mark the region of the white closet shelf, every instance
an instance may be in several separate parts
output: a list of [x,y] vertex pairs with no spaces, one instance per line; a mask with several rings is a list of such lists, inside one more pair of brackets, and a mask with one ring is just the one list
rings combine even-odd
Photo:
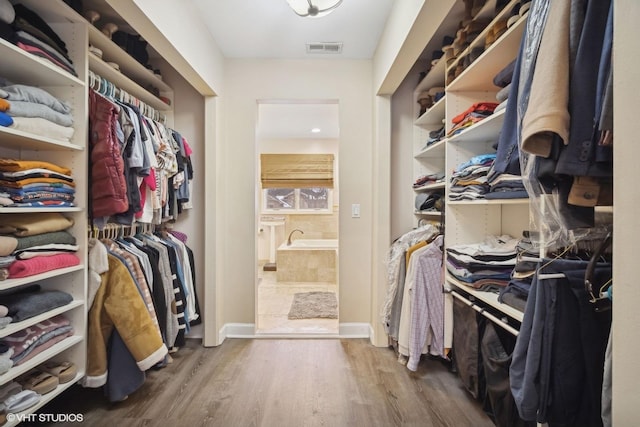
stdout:
[[35,367],[57,355],[67,349],[75,345],[84,341],[84,337],[80,335],[74,335],[69,337],[68,337],[50,347],[23,364],[12,367],[9,371],[2,375],[0,375],[0,384],[4,384],[9,381],[14,379]]
[[156,87],[162,92],[172,92],[172,89],[152,72],[136,60],[97,28],[95,26],[88,24],[89,32],[89,39],[91,44],[103,51],[102,57],[104,61],[117,63],[124,74],[129,76],[142,85],[150,84]]
[[416,88],[414,92],[416,101],[418,95],[423,91],[431,88],[440,86],[444,87],[445,81],[445,75],[446,63],[444,55],[429,71],[426,76],[422,79]]
[[94,72],[143,102],[157,110],[162,111],[169,111],[172,107],[164,102],[160,99],[121,72],[116,70],[101,59],[92,54],[88,54],[89,58],[89,68]]
[[452,200],[447,200],[447,205],[453,205],[451,206],[462,205],[516,205],[529,204],[530,200],[529,198],[519,198],[517,199],[490,199],[468,200],[460,200],[456,201]]
[[81,212],[85,210],[80,207],[63,207],[57,208],[53,207],[49,208],[22,207],[14,207],[16,208],[8,207],[2,207],[0,210],[0,214],[21,213],[43,213],[48,212],[68,213]]
[[[22,278],[12,279],[8,279],[0,282],[0,290],[4,290],[26,284],[51,278],[60,276],[74,272],[84,270],[85,266],[81,263],[80,265],[58,269]],[[2,382],[0,379],[0,385]]]
[[526,24],[528,13],[523,16],[457,77],[447,87],[447,92],[458,91],[497,91],[498,89],[493,83],[493,77],[509,63],[516,58],[521,40]]
[[445,182],[440,182],[438,183],[434,183],[425,185],[418,187],[413,187],[414,192],[424,192],[436,190],[443,189],[445,188],[446,184]]
[[434,211],[414,211],[415,216],[416,215],[427,216],[438,217],[438,218],[442,216],[442,212]]
[[[26,409],[25,411],[19,412],[16,414],[32,414],[36,412],[59,395],[82,379],[86,373],[79,371],[74,379],[66,383],[58,385],[54,390],[42,396],[39,402],[35,405],[31,407]],[[5,423],[2,427],[12,427],[18,425],[19,423],[18,419],[13,420],[15,421]]]
[[444,126],[446,99],[445,101],[446,95],[439,100],[414,122],[414,125],[429,128],[434,127],[439,125]]
[[81,151],[85,149],[83,147],[67,141],[62,141],[50,138],[44,136],[36,135],[8,127],[0,127],[0,138],[2,141],[2,145],[16,149],[46,151],[67,151],[71,150],[76,151]]
[[62,0],[48,0],[43,2],[42,0],[21,0],[20,2],[24,4],[31,9],[37,12],[42,19],[48,23],[84,23],[85,21],[74,9],[69,6]]
[[448,138],[448,141],[452,143],[469,142],[485,142],[488,140],[497,140],[498,135],[503,125],[506,109],[503,109],[498,112],[471,126],[457,134]]
[[83,81],[46,60],[31,54],[1,38],[0,41],[0,57],[3,59],[0,62],[0,76],[8,79],[12,81],[19,81],[20,83],[35,86],[42,86],[42,82],[47,82],[47,86],[68,86],[81,87],[85,85]]
[[415,155],[414,158],[444,158],[445,156],[446,139],[443,139],[429,146]]
[[463,290],[473,296],[477,299],[496,309],[510,317],[522,323],[524,313],[506,304],[504,304],[498,301],[498,294],[490,292],[480,291],[469,286],[463,282],[456,279],[447,272],[446,278],[446,282],[451,285]]
[[28,327],[36,324],[42,321],[84,305],[84,301],[76,300],[66,305],[54,309],[33,317],[17,323],[11,323],[3,329],[0,329],[0,338],[5,337]]

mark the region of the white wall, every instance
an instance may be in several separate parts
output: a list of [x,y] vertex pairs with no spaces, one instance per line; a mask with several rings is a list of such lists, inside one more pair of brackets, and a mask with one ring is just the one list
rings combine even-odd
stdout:
[[361,219],[350,218],[350,208],[340,211],[340,322],[370,322],[371,275],[372,183],[372,86],[371,61],[363,60],[234,60],[228,59],[225,68],[225,89],[221,147],[217,154],[221,156],[219,173],[224,181],[218,201],[218,209],[224,209],[225,227],[218,230],[220,239],[225,243],[225,252],[217,254],[217,263],[224,265],[224,273],[216,285],[222,287],[219,293],[224,302],[223,323],[254,323],[255,312],[254,301],[256,274],[256,220],[258,209],[255,194],[257,163],[255,136],[258,100],[290,99],[337,100],[339,104],[340,132],[339,153],[340,205],[349,206],[353,203],[361,203]]

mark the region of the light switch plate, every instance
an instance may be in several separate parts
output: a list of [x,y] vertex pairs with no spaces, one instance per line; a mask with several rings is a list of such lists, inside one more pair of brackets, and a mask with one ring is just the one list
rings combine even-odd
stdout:
[[360,218],[360,204],[352,204],[352,218]]

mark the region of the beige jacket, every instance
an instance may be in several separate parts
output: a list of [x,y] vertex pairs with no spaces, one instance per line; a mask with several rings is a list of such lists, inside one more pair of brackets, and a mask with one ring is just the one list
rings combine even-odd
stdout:
[[570,59],[569,42],[569,22],[571,1],[552,1],[541,40],[530,91],[530,96],[527,109],[522,124],[522,150],[538,156],[548,157],[551,153],[552,141],[554,134],[559,136],[566,146],[568,142],[570,119],[568,108],[569,94],[569,63]]
[[83,386],[94,388],[100,387],[106,383],[108,373],[107,352],[107,343],[114,328],[116,329],[136,362],[140,370],[145,371],[161,361],[168,352],[163,342],[157,327],[153,322],[128,268],[116,257],[109,254],[108,259],[109,269],[101,274],[102,280],[88,315],[89,319],[87,347],[87,369],[86,376],[83,380]]

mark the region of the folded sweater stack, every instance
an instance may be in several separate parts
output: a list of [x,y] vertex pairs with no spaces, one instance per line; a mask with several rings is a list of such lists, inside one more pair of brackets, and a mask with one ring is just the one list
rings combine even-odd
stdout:
[[0,86],[0,126],[11,127],[18,130],[64,141],[70,141],[74,134],[73,119],[70,106],[44,90],[36,87],[18,84]]
[[3,221],[0,227],[0,279],[26,277],[57,269],[78,265],[80,260],[75,253],[78,249],[75,238],[65,230],[73,226],[73,221],[59,213],[51,212],[39,213],[3,214]]

